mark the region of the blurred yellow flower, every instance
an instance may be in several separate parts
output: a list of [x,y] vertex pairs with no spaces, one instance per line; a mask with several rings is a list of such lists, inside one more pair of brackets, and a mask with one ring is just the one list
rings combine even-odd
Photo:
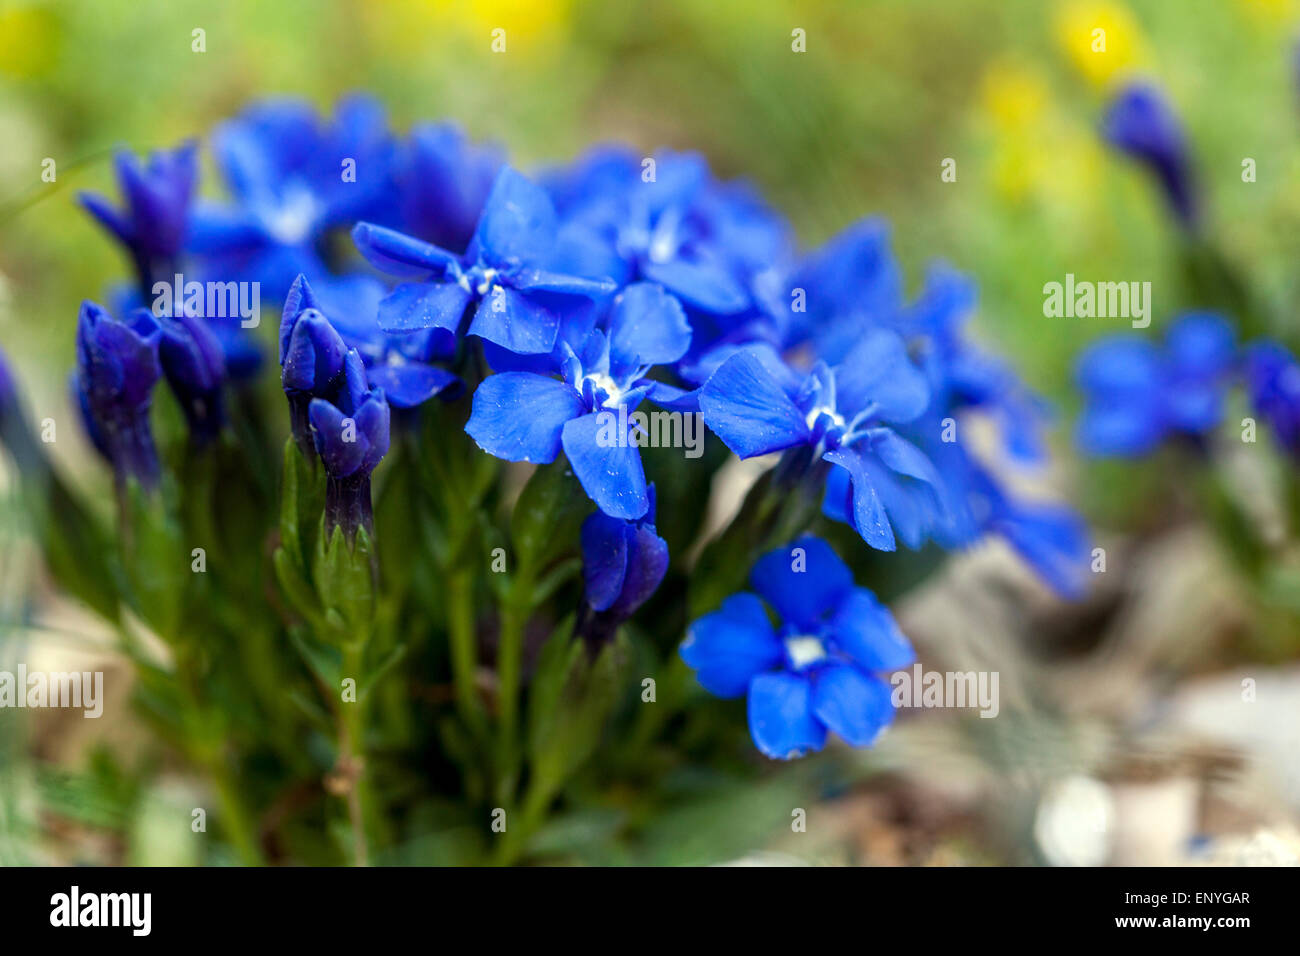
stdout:
[[49,8],[26,3],[0,3],[0,72],[19,78],[38,76],[49,72],[56,60],[58,30],[54,15]]
[[503,29],[507,52],[526,53],[539,40],[547,37],[570,20],[572,0],[381,0],[365,5],[365,17],[384,39],[401,48],[411,47],[424,48],[429,43],[463,42],[467,37],[480,39],[484,51],[488,50],[494,30]]
[[1137,20],[1129,9],[1121,4],[1081,0],[1067,4],[1061,9],[1056,26],[1058,41],[1072,63],[1090,82],[1100,86],[1107,83],[1116,73],[1140,64],[1146,59],[1146,41]]
[[1040,73],[1025,67],[1007,62],[1000,62],[991,66],[985,75],[981,87],[981,101],[983,108],[997,126],[1008,128],[1013,128],[1037,121],[1043,113],[1048,96],[1046,85]]
[[1250,18],[1265,26],[1275,26],[1283,24],[1292,19],[1295,5],[1294,0],[1237,0],[1238,4]]

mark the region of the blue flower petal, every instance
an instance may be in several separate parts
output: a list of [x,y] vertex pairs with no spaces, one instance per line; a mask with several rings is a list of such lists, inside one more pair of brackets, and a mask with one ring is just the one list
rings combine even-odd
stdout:
[[866,471],[861,458],[856,452],[844,450],[826,452],[823,459],[847,470],[852,485],[853,497],[853,526],[869,545],[879,550],[890,551],[896,550],[896,542],[883,505]]
[[837,646],[863,668],[869,671],[885,672],[908,666],[915,661],[916,655],[910,643],[900,630],[892,614],[871,591],[863,588],[853,588],[840,605],[832,621],[831,629]]
[[545,254],[554,240],[556,228],[556,215],[552,202],[544,189],[511,167],[503,167],[497,176],[482,212],[470,250],[477,251],[484,261],[496,265],[517,264],[536,260]]
[[560,324],[557,315],[535,295],[530,295],[505,286],[495,286],[480,302],[467,332],[519,354],[548,353],[555,346]]
[[744,694],[755,677],[780,666],[783,659],[783,648],[774,631],[760,600],[754,594],[738,593],[725,599],[720,609],[691,623],[679,651],[684,662],[697,672],[697,680],[711,693],[722,698],[733,698]]
[[486,452],[504,460],[548,463],[554,460],[561,448],[561,434],[566,422],[583,413],[582,397],[566,383],[526,372],[505,372],[488,377],[478,387],[473,396],[472,414],[464,429]]
[[377,316],[379,328],[388,333],[402,333],[433,328],[443,329],[454,335],[458,329],[471,294],[456,282],[401,283],[379,303]]
[[827,729],[812,713],[812,687],[807,677],[783,672],[757,675],[750,684],[748,703],[748,720],[752,739],[761,752],[772,759],[790,759],[823,748]]
[[812,679],[812,710],[818,720],[852,746],[863,747],[870,745],[894,716],[890,686],[850,665],[838,664],[820,669]]
[[587,494],[608,515],[631,520],[645,515],[649,506],[645,477],[639,450],[628,441],[609,440],[611,430],[608,426],[608,417],[617,413],[606,410],[571,419],[563,425],[562,444],[571,466]]
[[[827,543],[819,538],[804,536],[785,548],[779,548],[764,555],[755,563],[750,576],[751,585],[778,613],[784,621],[802,628],[813,628],[830,611],[835,610],[853,587],[852,572]],[[803,554],[795,556],[794,549],[801,549]]]
[[634,370],[641,366],[673,363],[687,352],[691,339],[691,329],[680,303],[657,284],[643,282],[627,286],[614,301],[609,321],[609,337],[612,368],[616,370]]
[[641,265],[644,277],[663,286],[684,302],[704,311],[728,316],[742,311],[750,305],[749,295],[722,262],[673,260],[664,263],[646,262]]
[[457,261],[453,254],[434,245],[414,238],[394,230],[361,221],[353,228],[352,235],[355,246],[365,259],[382,272],[402,278],[422,278],[431,274],[440,275],[451,265]]
[[744,352],[734,355],[721,365],[704,386],[700,394],[700,406],[707,424],[735,454],[743,459],[790,447],[808,441],[810,434],[804,415],[756,357]]
[[412,408],[445,391],[452,392],[463,390],[463,383],[456,375],[437,366],[415,363],[395,365],[376,365],[367,370],[370,385],[382,388],[390,404],[399,408]]
[[836,368],[836,401],[839,412],[847,418],[871,405],[877,410],[871,418],[892,423],[906,423],[920,416],[929,404],[930,394],[925,377],[908,356],[905,344],[897,334],[883,329],[873,329],[865,334]]
[[632,527],[625,521],[596,511],[584,521],[581,533],[586,600],[596,611],[605,611],[614,604],[622,590],[627,571],[629,544]]

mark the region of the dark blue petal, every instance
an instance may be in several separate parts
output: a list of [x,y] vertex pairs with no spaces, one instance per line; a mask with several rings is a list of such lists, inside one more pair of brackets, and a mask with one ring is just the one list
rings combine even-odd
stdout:
[[749,296],[724,263],[707,261],[688,261],[681,259],[674,259],[664,263],[646,262],[642,264],[642,273],[646,278],[662,285],[684,302],[704,311],[725,315],[741,312],[750,305]]
[[629,540],[633,527],[624,520],[611,517],[597,510],[584,521],[581,533],[586,600],[596,611],[605,611],[614,604],[622,591],[627,571]]
[[484,262],[497,265],[535,261],[543,255],[554,240],[556,225],[555,210],[546,191],[509,166],[501,169],[489,195],[477,228],[471,250],[476,249]]
[[382,389],[390,404],[399,408],[412,408],[447,390],[463,389],[463,383],[455,374],[436,366],[416,363],[371,366],[367,373],[371,385]]

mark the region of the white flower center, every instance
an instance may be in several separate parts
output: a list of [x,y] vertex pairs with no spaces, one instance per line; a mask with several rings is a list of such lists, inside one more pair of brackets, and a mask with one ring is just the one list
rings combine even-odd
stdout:
[[786,652],[792,666],[797,670],[801,670],[825,658],[827,654],[825,647],[819,638],[809,635],[797,635],[785,639]]
[[846,424],[845,419],[834,409],[828,406],[818,406],[809,411],[806,417],[806,424],[810,430],[813,428],[821,415],[826,414],[834,425],[843,428]]

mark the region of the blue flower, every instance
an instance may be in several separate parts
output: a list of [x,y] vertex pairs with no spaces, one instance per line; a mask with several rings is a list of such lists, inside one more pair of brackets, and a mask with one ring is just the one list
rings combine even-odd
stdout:
[[773,625],[760,597],[746,591],[726,598],[720,610],[692,622],[679,653],[708,691],[725,699],[747,695],[750,732],[756,747],[769,758],[786,759],[821,749],[830,730],[855,747],[869,746],[894,718],[890,687],[878,675],[912,664],[916,655],[886,607],[869,590],[855,587],[850,570],[823,540],[805,536],[789,547],[765,554],[752,569],[751,585],[776,613],[777,625]]
[[889,330],[877,329],[867,332],[840,364],[832,368],[819,361],[793,392],[753,351],[741,350],[732,355],[714,372],[699,392],[699,405],[706,423],[738,457],[747,458],[801,446],[810,447],[816,456],[845,471],[849,479],[843,509],[860,535],[873,547],[883,550],[895,549],[894,526],[923,526],[938,514],[933,489],[938,482],[932,465],[923,453],[889,426],[916,420],[929,405],[930,392],[923,374],[911,363],[902,340]]
[[138,310],[119,322],[93,302],[85,301],[81,305],[77,334],[77,368],[74,381],[79,407],[94,446],[112,465],[120,483],[132,477],[147,489],[156,486],[159,478],[159,465],[149,419],[153,389],[161,374],[159,358],[160,329],[157,321],[147,310]]
[[668,543],[655,532],[655,487],[651,484],[647,490],[648,507],[644,517],[628,521],[596,511],[585,520],[581,531],[586,605],[590,610],[579,623],[578,631],[591,644],[601,644],[650,597],[660,584],[667,570],[669,560]]
[[158,318],[161,337],[159,343],[159,358],[162,370],[185,415],[195,441],[201,445],[214,439],[225,423],[224,404],[222,392],[225,380],[225,369],[222,345],[210,327],[200,318],[183,314]]
[[1246,349],[1244,371],[1247,391],[1254,409],[1270,425],[1282,447],[1293,456],[1300,457],[1300,364],[1286,348],[1277,342],[1265,340],[1254,343]]
[[528,371],[503,372],[487,377],[476,390],[466,431],[486,452],[504,460],[549,463],[563,450],[585,491],[607,515],[630,520],[643,517],[649,508],[643,467],[628,416],[655,385],[644,377],[650,366],[676,361],[689,345],[690,333],[679,303],[656,284],[640,283],[628,287],[614,300],[607,331],[594,330],[577,350],[562,342],[565,353],[561,380]]
[[1190,159],[1181,123],[1164,95],[1158,88],[1146,83],[1134,83],[1122,89],[1111,103],[1102,121],[1102,135],[1112,145],[1147,166],[1159,182],[1174,213],[1184,225],[1194,226],[1197,218],[1197,199],[1192,183]]
[[624,149],[599,147],[565,172],[552,174],[546,181],[560,208],[562,224],[558,239],[559,255],[564,267],[579,274],[612,276],[620,285],[645,279],[660,284],[690,309],[721,315],[739,314],[751,307],[752,298],[741,275],[746,265],[757,269],[765,255],[773,255],[787,236],[771,237],[783,227],[775,217],[763,220],[761,231],[731,228],[734,220],[746,217],[752,225],[758,218],[752,197],[715,190],[705,159],[695,154],[658,153],[654,158],[653,179],[645,162]]
[[459,254],[467,249],[493,184],[505,161],[504,151],[494,145],[477,145],[470,142],[460,128],[450,123],[420,124],[414,128],[398,154],[396,177],[405,232]]
[[613,281],[586,279],[549,270],[548,259],[553,253],[556,224],[554,209],[545,191],[508,166],[499,173],[464,257],[371,223],[358,223],[352,234],[358,249],[376,268],[397,276],[425,280],[399,285],[380,305],[378,320],[383,331],[397,333],[436,328],[457,335],[467,308],[477,305],[466,333],[521,354],[548,353],[554,348],[564,312],[616,291]]
[[1187,313],[1169,327],[1163,351],[1146,341],[1128,337],[1108,338],[1092,345],[1079,359],[1075,377],[1087,403],[1078,426],[1078,443],[1083,450],[1092,455],[1134,457],[1146,454],[1167,438],[1176,435],[1199,436],[1213,429],[1222,419],[1224,398],[1236,356],[1233,329],[1223,317],[1213,313]]
[[323,123],[309,104],[291,100],[270,100],[255,105],[214,131],[212,145],[216,163],[235,200],[229,205],[200,204],[196,210],[189,249],[200,255],[215,275],[262,283],[268,296],[282,296],[300,272],[317,279],[327,273],[320,246],[327,231],[365,218],[394,222],[392,168],[396,145],[388,129],[382,108],[371,98],[356,96],[341,101],[331,122]]
[[117,209],[101,196],[84,192],[78,195],[84,208],[127,248],[136,268],[139,287],[143,295],[149,295],[155,281],[171,278],[189,231],[190,208],[198,175],[195,143],[187,143],[173,151],[154,151],[143,164],[128,152],[120,151],[114,157],[115,171],[125,207]]
[[327,532],[341,526],[349,538],[353,538],[359,526],[373,532],[370,491],[370,475],[387,451],[390,443],[390,410],[382,389],[370,387],[360,355],[354,349],[345,356],[343,375],[325,395],[310,399],[308,414],[315,446],[327,474],[326,521]]

